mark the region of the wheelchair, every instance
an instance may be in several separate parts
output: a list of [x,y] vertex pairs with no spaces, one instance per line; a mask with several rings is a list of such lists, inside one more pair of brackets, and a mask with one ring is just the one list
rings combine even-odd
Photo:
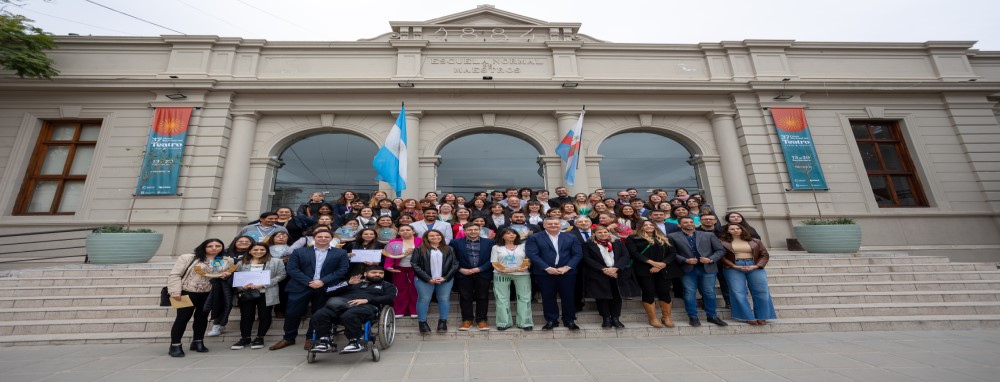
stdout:
[[[379,312],[363,324],[363,340],[369,350],[371,357],[374,362],[379,362],[381,355],[381,351],[390,348],[394,341],[396,332],[395,312],[391,305],[380,306]],[[307,349],[306,354],[307,363],[314,363],[318,353]],[[333,332],[334,337],[339,333],[335,324]],[[317,340],[315,331],[311,334],[314,342]]]

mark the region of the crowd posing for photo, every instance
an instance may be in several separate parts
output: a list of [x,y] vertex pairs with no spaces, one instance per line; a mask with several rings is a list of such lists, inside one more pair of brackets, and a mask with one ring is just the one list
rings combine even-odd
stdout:
[[[588,297],[602,318],[602,329],[624,328],[620,319],[623,301],[639,298],[651,327],[672,327],[673,298],[682,298],[690,326],[700,326],[699,305],[709,323],[728,326],[718,315],[715,291],[717,280],[733,319],[752,325],[765,325],[776,317],[764,271],[770,257],[757,231],[736,211],[719,216],[702,196],[678,187],[670,198],[665,190],[654,190],[643,200],[632,187],[608,197],[602,189],[570,196],[565,186],[553,191],[510,188],[504,191],[476,192],[470,199],[451,193],[428,192],[423,199],[390,199],[385,191],[376,191],[367,202],[350,190],[331,203],[318,191],[295,210],[287,206],[260,215],[258,220],[242,228],[228,244],[218,238],[206,239],[189,254],[181,255],[168,276],[169,298],[189,306],[179,307],[171,333],[170,356],[185,356],[181,341],[188,323],[193,318],[191,351],[207,352],[203,337],[223,334],[233,306],[240,308],[240,339],[230,349],[262,349],[273,318],[284,318],[283,338],[268,348],[276,350],[297,344],[300,321],[310,315],[304,350],[331,351],[334,322],[343,325],[348,344],[340,352],[365,351],[361,325],[383,306],[393,306],[396,318],[416,318],[420,333],[447,332],[451,295],[458,292],[461,317],[458,330],[535,330],[531,304],[540,296],[544,320],[541,331],[561,326],[578,331],[577,316]],[[487,322],[490,293],[496,302],[495,323]],[[433,300],[438,316],[434,329],[428,321]]]

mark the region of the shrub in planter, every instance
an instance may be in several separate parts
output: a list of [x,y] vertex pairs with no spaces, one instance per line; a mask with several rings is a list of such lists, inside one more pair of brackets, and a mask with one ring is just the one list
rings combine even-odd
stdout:
[[811,219],[802,221],[803,225],[792,227],[796,238],[806,251],[813,253],[856,253],[860,248],[862,238],[861,227],[851,218],[839,218],[837,219]]
[[89,262],[95,264],[109,264],[142,263],[148,262],[157,251],[162,242],[163,235],[148,229],[131,229],[118,225],[101,227],[97,229],[87,237],[86,248]]

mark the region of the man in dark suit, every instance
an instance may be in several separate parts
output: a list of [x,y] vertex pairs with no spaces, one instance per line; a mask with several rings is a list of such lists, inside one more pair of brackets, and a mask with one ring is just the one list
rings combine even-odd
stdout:
[[715,285],[716,275],[719,271],[717,263],[724,255],[724,248],[718,238],[712,233],[697,231],[693,219],[689,216],[679,218],[678,225],[682,230],[667,235],[671,243],[677,250],[677,257],[685,273],[683,280],[685,289],[684,294],[685,307],[691,326],[701,326],[697,313],[696,291],[701,293],[708,321],[719,326],[728,326],[717,315],[716,306]]
[[[586,244],[590,239],[592,235],[592,223],[591,219],[585,216],[582,216],[573,221],[574,227],[566,232],[580,241],[581,246]],[[577,272],[576,283],[574,290],[574,299],[576,311],[579,312],[583,310],[584,306],[584,294],[586,281],[583,272]]]
[[[269,348],[272,350],[278,350],[294,344],[298,333],[300,322],[310,304],[314,313],[325,306],[328,288],[335,286],[343,282],[349,267],[349,259],[346,251],[330,246],[333,236],[331,232],[322,230],[313,233],[315,245],[294,250],[286,266],[286,272],[290,281],[286,288],[288,295],[288,304],[286,308],[284,326],[284,335],[282,340]],[[304,349],[309,350],[313,345],[311,339],[306,339]],[[313,331],[312,323],[310,322],[308,333]]]
[[456,285],[460,294],[460,306],[462,317],[462,323],[459,328],[460,331],[467,331],[475,324],[480,331],[490,330],[487,318],[490,286],[493,278],[493,267],[491,261],[491,251],[496,242],[487,238],[480,238],[480,227],[473,223],[467,223],[464,227],[465,237],[454,240],[449,244],[453,249],[459,262],[459,272],[456,276]]
[[560,232],[561,219],[551,217],[546,217],[543,222],[544,231],[528,237],[525,246],[525,252],[531,263],[531,273],[536,276],[542,294],[544,315],[546,322],[542,330],[550,330],[557,326],[560,310],[556,300],[557,294],[562,303],[562,316],[564,325],[571,330],[579,330],[579,326],[575,325],[576,313],[574,302],[574,289],[576,282],[577,267],[582,258],[582,247],[581,242],[568,233]]
[[534,224],[527,223],[526,214],[522,211],[515,211],[510,214],[509,217],[510,222],[503,226],[497,228],[497,234],[505,229],[509,228],[512,229],[520,235],[522,241],[526,241],[528,236],[540,232],[541,228]]

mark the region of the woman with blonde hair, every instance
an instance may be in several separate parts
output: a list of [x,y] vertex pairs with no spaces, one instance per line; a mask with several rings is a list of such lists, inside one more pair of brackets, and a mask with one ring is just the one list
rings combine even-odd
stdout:
[[[636,233],[626,239],[626,246],[633,260],[633,266],[641,291],[642,304],[645,311],[650,325],[657,328],[674,326],[671,316],[672,312],[671,288],[673,280],[683,275],[683,271],[676,263],[676,251],[664,233],[659,230],[654,222],[648,220],[642,222]],[[654,304],[656,298],[663,317],[658,321]]]

